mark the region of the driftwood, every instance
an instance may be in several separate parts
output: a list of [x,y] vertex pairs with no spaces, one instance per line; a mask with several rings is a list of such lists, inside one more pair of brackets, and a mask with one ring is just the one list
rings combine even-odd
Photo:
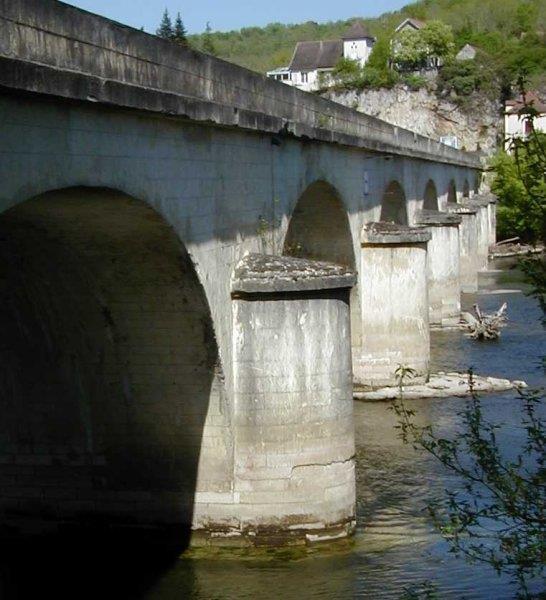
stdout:
[[478,305],[474,304],[473,308],[476,316],[469,313],[462,313],[462,317],[468,326],[469,330],[469,337],[480,340],[490,340],[500,338],[501,329],[505,326],[507,319],[506,312],[508,303],[504,303],[495,313],[489,314],[482,313]]

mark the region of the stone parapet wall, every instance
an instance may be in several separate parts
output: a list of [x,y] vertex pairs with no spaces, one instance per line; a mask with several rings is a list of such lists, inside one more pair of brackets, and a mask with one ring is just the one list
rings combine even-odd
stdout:
[[412,132],[292,87],[203,53],[177,45],[54,0],[0,0],[0,85],[10,89],[41,93],[76,100],[97,102],[241,128],[351,145],[376,151],[477,168],[481,165],[476,156],[459,151]]

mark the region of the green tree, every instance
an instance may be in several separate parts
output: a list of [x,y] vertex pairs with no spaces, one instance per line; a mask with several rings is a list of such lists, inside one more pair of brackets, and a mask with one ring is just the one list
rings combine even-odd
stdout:
[[433,56],[445,59],[449,57],[453,52],[454,46],[454,36],[450,26],[438,20],[432,20],[427,23],[420,31],[427,50],[427,56]]
[[161,22],[157,30],[156,31],[156,35],[164,39],[172,40],[174,33],[172,24],[167,8],[165,8]]
[[528,139],[515,139],[512,145],[511,154],[501,151],[495,156],[492,165],[495,176],[491,187],[493,192],[499,197],[498,214],[498,233],[500,238],[518,236],[524,241],[533,243],[546,240],[546,183],[545,179],[546,157],[546,135],[533,130]]
[[404,70],[409,69],[413,70],[424,67],[429,59],[434,57],[445,59],[452,54],[454,46],[454,39],[451,27],[439,21],[431,21],[419,30],[405,28],[394,37],[392,45],[392,59],[397,68]]
[[212,30],[209,22],[207,20],[205,31],[203,35],[203,41],[202,50],[207,53],[211,55],[216,56],[217,55],[217,51],[212,38]]
[[180,13],[177,13],[172,39],[177,43],[181,45],[188,45],[187,33],[181,17]]

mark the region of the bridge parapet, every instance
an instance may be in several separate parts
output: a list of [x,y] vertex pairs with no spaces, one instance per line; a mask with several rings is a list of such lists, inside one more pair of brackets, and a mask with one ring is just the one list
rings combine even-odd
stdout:
[[200,52],[183,47],[54,0],[0,0],[0,87],[39,93],[65,98],[149,111],[221,125],[359,147],[375,152],[407,156],[480,169],[479,158],[333,102],[272,80],[259,74]]

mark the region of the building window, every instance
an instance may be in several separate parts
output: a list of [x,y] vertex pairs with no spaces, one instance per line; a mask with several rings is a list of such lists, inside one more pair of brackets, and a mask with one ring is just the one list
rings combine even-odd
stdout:
[[308,73],[301,73],[301,79],[302,83],[307,83],[308,81]]
[[289,79],[289,75],[287,74],[283,74],[282,77],[283,80],[287,80]]

